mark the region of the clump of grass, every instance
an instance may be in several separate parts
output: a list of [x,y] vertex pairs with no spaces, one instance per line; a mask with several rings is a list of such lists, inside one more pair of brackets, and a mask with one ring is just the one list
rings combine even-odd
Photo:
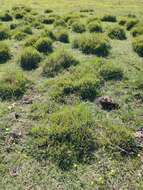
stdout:
[[143,25],[141,24],[137,24],[133,29],[131,32],[134,38],[135,37],[136,37],[140,35],[143,35]]
[[[69,24],[70,23],[70,19],[72,21],[78,20],[76,19],[80,19],[80,16],[79,15],[70,13],[71,14],[67,14],[63,16],[64,21]],[[71,22],[71,23],[72,23],[73,22]]]
[[4,40],[9,38],[9,28],[3,25],[0,25],[0,40]]
[[126,26],[127,30],[131,30],[133,28],[137,25],[139,21],[136,19],[129,19],[126,24]]
[[53,77],[57,74],[63,71],[64,70],[68,69],[69,67],[74,66],[78,64],[78,60],[75,59],[73,55],[64,49],[60,50],[58,50],[55,52],[48,58],[43,67],[43,75],[49,77]]
[[88,24],[92,22],[100,22],[99,18],[97,17],[92,17],[94,16],[90,17],[89,17],[86,22]]
[[23,52],[22,50],[19,60],[19,63],[21,67],[25,70],[32,70],[37,68],[39,63],[41,59],[41,57],[38,51],[32,47],[28,47],[24,49],[23,48]]
[[83,52],[83,53],[88,54],[94,54],[98,56],[102,56],[104,57],[108,55],[110,51],[110,44],[108,39],[105,35],[101,34],[83,34],[74,39],[73,44],[73,48],[77,48]]
[[117,26],[113,28],[110,28],[108,34],[108,35],[111,39],[124,40],[126,39],[126,35],[125,31],[122,27],[118,26]]
[[14,20],[13,19],[12,15],[8,12],[3,12],[5,13],[0,14],[0,20],[6,22]]
[[12,7],[12,12],[16,20],[17,19],[24,19],[22,18],[26,17],[27,13],[31,12],[31,8],[24,6],[16,6]]
[[54,30],[50,29],[47,29],[43,30],[43,31],[41,35],[44,37],[50,38],[52,40],[56,40],[56,38],[54,34]]
[[24,13],[22,12],[16,12],[14,15],[15,19],[23,19],[24,17]]
[[[102,125],[102,127],[100,127],[100,131],[99,138],[100,138],[99,143],[98,141],[99,146],[104,147],[109,151],[115,156],[117,155],[119,158],[119,152],[121,156],[136,156],[138,153],[140,149],[136,141],[133,130],[130,129],[124,126],[113,125],[113,124],[107,122],[107,123]],[[100,134],[102,134],[102,137],[100,137]]]
[[79,104],[75,106],[66,106],[58,111],[53,113],[49,115],[47,121],[44,122],[44,125],[40,124],[37,126],[32,127],[29,133],[29,138],[27,144],[27,154],[30,155],[39,161],[48,160],[53,163],[57,165],[60,169],[65,170],[70,170],[73,166],[81,163],[83,164],[91,162],[93,158],[93,154],[96,150],[103,149],[107,151],[113,155],[111,156],[118,156],[119,159],[119,152],[123,156],[134,156],[138,154],[139,148],[136,142],[133,131],[124,126],[113,125],[108,122],[99,124],[94,121],[93,115],[91,107],[87,104]]
[[50,39],[43,37],[42,39],[42,37],[36,41],[35,45],[36,49],[40,52],[47,53],[49,53],[53,51],[52,42]]
[[59,168],[63,170],[67,170],[71,169],[74,164],[83,163],[89,163],[92,159],[93,153],[97,147],[95,140],[94,142],[93,120],[91,111],[87,104],[82,104],[75,106],[69,106],[64,108],[58,112],[53,113],[49,118],[49,124],[43,126],[33,127],[29,134],[30,136],[28,145],[29,149],[29,154],[39,160],[47,159],[56,164]]
[[143,35],[141,35],[139,36],[135,38],[134,38],[132,43],[134,51],[141,57],[143,57]]
[[58,26],[62,27],[66,27],[67,26],[66,22],[62,19],[59,19],[54,22],[54,27],[60,27]]
[[4,63],[8,60],[10,59],[11,55],[9,47],[4,43],[0,42],[0,63]]
[[103,32],[102,26],[100,22],[98,21],[92,21],[94,22],[90,22],[88,25],[88,30],[91,32]]
[[124,26],[125,26],[127,22],[127,18],[123,18],[119,20],[119,25]]
[[4,63],[5,62],[9,59],[10,59],[11,55],[10,50],[7,44],[3,42],[0,42],[0,63]]
[[81,65],[74,67],[69,71],[71,72],[67,72],[57,78],[52,79],[54,80],[47,81],[45,84],[46,89],[48,85],[49,89],[50,87],[50,97],[51,97],[58,102],[65,102],[72,97],[76,100],[76,99],[79,100],[80,99],[85,101],[90,100],[88,101],[93,101],[100,92],[100,87],[102,83],[101,78],[101,77],[97,75],[97,67],[98,63],[97,61],[97,65],[95,61],[95,64],[88,65],[88,64],[84,67],[81,66]]
[[51,14],[50,13],[49,18],[52,17],[50,18],[55,18],[55,20],[61,19],[61,16],[58,14],[53,14],[55,13]]
[[13,38],[18,41],[20,41],[24,40],[27,36],[27,34],[22,31],[18,29],[14,30],[13,29],[12,35],[13,33]]
[[67,23],[69,27],[71,27],[73,23],[78,22],[80,20],[76,18],[72,18],[70,19],[69,19]]
[[121,80],[123,78],[124,74],[122,69],[118,66],[112,63],[106,63],[101,67],[100,72],[100,74],[103,78],[105,80]]
[[15,99],[16,97],[16,99],[21,97],[26,91],[26,90],[28,87],[29,82],[26,77],[21,73],[23,72],[17,71],[8,71],[4,73],[3,72],[0,78],[0,97],[2,100],[6,100],[14,98]]
[[31,35],[33,33],[31,28],[30,25],[25,25],[27,26],[22,26],[24,27],[20,28],[21,31],[27,34]]
[[117,22],[116,16],[112,15],[104,15],[101,19],[101,21],[108,22]]
[[69,36],[67,30],[63,28],[60,27],[56,28],[53,32],[54,36],[56,40],[64,43],[68,43],[69,41]]
[[73,22],[72,26],[71,27],[73,32],[80,33],[82,33],[86,31],[86,29],[85,25],[80,22]]
[[81,99],[85,101],[90,100],[88,101],[93,101],[99,93],[100,84],[100,80],[98,80],[95,76],[94,78],[89,76],[89,78],[83,77],[77,81],[77,80],[74,82],[65,86],[64,90],[64,94],[66,95],[71,94],[77,94],[80,98]]
[[55,22],[55,17],[46,17],[48,18],[43,18],[42,21],[43,24],[49,24],[47,25],[52,24]]
[[53,10],[51,9],[46,9],[45,8],[44,13],[48,14],[53,12]]
[[138,16],[134,15],[136,14],[130,13],[126,16],[129,18],[136,18]]
[[88,8],[86,9],[82,9],[79,11],[85,13],[94,12],[94,9]]
[[13,23],[10,24],[10,30],[13,30],[17,28],[18,26],[18,24],[17,24],[13,22]]
[[24,5],[17,5],[19,6],[14,6],[12,7],[12,11],[25,12],[29,13],[33,10],[31,8]]
[[38,41],[39,37],[38,35],[31,35],[33,36],[29,36],[25,41],[24,45],[28,47],[29,46],[33,46],[34,48],[35,43]]
[[44,27],[44,24],[43,24],[36,19],[37,20],[32,21],[31,26],[32,27],[33,27],[39,30],[42,29],[44,29],[45,25]]

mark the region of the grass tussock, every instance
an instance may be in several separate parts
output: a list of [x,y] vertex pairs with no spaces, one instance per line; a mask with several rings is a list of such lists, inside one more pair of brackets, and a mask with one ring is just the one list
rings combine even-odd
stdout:
[[2,42],[0,42],[0,64],[3,63],[7,62],[10,58],[11,56],[10,50],[7,44],[6,44]]
[[18,71],[8,71],[10,72],[6,72],[2,73],[1,77],[0,78],[0,99],[2,100],[17,99],[21,97],[26,91],[26,90],[28,87],[29,82],[25,76],[24,76],[22,72]]
[[10,35],[9,34],[9,28],[3,25],[0,25],[0,41],[3,40],[8,39]]
[[126,38],[126,33],[124,29],[124,28],[117,26],[116,27],[109,29],[108,36],[112,39],[122,40],[126,40],[127,36]]
[[53,77],[57,74],[63,71],[64,70],[66,70],[72,66],[73,66],[77,65],[79,61],[69,52],[64,49],[60,49],[62,50],[58,50],[53,53],[45,62],[45,63],[43,67],[43,75],[47,77]]
[[22,50],[19,60],[19,63],[21,67],[25,70],[32,70],[37,68],[39,63],[41,59],[41,57],[38,51],[32,47],[28,47],[24,49],[23,48],[23,52]]
[[105,35],[99,34],[84,34],[86,35],[82,34],[84,35],[78,36],[78,37],[74,39],[73,44],[73,48],[76,48],[82,51],[83,53],[88,54],[94,54],[98,56],[102,56],[105,57],[109,54],[110,50],[110,44],[108,39]]
[[139,36],[135,38],[134,38],[132,43],[134,51],[140,56],[143,57],[143,35],[142,35],[140,36]]
[[69,170],[74,164],[84,162],[89,162],[92,157],[92,154],[96,148],[96,144],[94,141],[93,122],[92,115],[87,105],[82,104],[74,107],[66,107],[60,111],[51,115],[49,119],[49,125],[51,126],[46,125],[46,126],[33,127],[30,132],[30,137],[31,139],[29,143],[30,149],[29,153],[35,157],[39,160],[44,159],[48,159],[55,163],[63,170]]

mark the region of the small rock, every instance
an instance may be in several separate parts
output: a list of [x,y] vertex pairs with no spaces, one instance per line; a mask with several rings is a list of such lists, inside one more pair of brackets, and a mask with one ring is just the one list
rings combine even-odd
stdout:
[[9,145],[13,144],[15,142],[22,137],[22,135],[21,131],[19,131],[13,130],[15,131],[10,132],[7,138],[6,139],[6,144]]
[[9,136],[10,136],[15,139],[20,138],[22,136],[21,131],[14,131],[10,133]]
[[20,116],[18,113],[15,113],[14,115],[17,120]]
[[99,102],[102,107],[102,109],[106,110],[110,110],[108,111],[113,110],[114,110],[119,108],[119,104],[114,101],[111,97],[107,96],[103,96],[99,98]]
[[12,168],[9,170],[10,176],[15,177],[19,175],[19,169],[17,167],[13,167],[15,168]]
[[135,132],[135,136],[137,140],[140,144],[143,144],[143,128],[140,128],[139,130]]

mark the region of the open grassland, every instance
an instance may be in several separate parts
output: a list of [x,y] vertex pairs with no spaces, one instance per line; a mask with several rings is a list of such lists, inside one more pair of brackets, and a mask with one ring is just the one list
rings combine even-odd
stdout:
[[79,8],[94,8],[97,13],[100,14],[106,13],[109,12],[115,14],[120,15],[127,12],[127,11],[132,13],[141,14],[142,12],[143,1],[141,0],[126,0],[128,1],[120,0],[114,0],[116,1],[110,0],[101,0],[103,1],[97,0],[78,0],[80,1],[72,0],[58,0],[60,1],[44,0],[39,1],[35,0],[28,0],[30,1],[21,0],[17,1],[13,0],[9,1],[9,0],[2,1],[4,0],[0,0],[1,7],[6,9],[16,5],[23,4],[36,9],[40,11],[42,11],[46,8],[50,8],[54,10],[59,13],[60,12],[62,13],[70,11],[77,11],[81,9]]
[[38,1],[34,0],[4,1],[0,0],[1,7],[0,12],[0,190],[101,190],[111,189],[120,190],[143,190],[143,65],[143,0],[79,0],[44,0]]

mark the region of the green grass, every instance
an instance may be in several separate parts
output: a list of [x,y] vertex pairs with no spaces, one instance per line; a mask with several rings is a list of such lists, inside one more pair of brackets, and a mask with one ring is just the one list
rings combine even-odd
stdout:
[[[0,15],[1,48],[0,73],[0,190],[45,190],[50,189],[69,190],[122,189],[143,189],[143,170],[142,166],[143,154],[143,143],[135,137],[137,130],[142,129],[143,117],[143,87],[142,28],[143,16],[142,9],[143,3],[139,0],[95,0],[54,0],[28,1],[22,0],[0,1],[1,8]],[[105,111],[100,104],[99,98],[104,96],[112,98],[118,105],[118,109]],[[116,18],[116,22],[110,22],[112,18]],[[106,20],[104,15],[111,15]],[[75,40],[76,48],[72,48]],[[20,4],[20,8],[14,7]]]

